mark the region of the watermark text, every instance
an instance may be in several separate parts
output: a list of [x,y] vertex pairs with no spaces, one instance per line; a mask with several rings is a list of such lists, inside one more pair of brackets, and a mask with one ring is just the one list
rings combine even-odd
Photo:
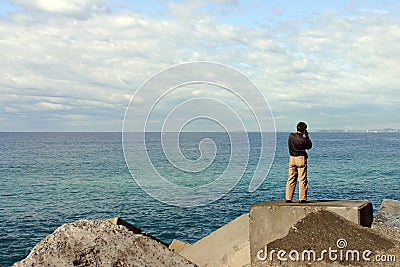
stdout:
[[336,243],[336,247],[329,247],[328,249],[324,249],[320,251],[312,249],[309,249],[300,251],[296,250],[292,250],[288,251],[283,249],[277,250],[276,249],[268,250],[268,246],[266,245],[261,249],[257,253],[257,260],[261,262],[272,261],[276,259],[281,262],[293,261],[297,262],[301,261],[306,262],[329,261],[337,261],[358,262],[362,261],[371,262],[396,262],[396,255],[383,255],[377,254],[375,255],[373,251],[367,249],[362,251],[354,249],[347,249],[347,241],[344,239],[338,239]]

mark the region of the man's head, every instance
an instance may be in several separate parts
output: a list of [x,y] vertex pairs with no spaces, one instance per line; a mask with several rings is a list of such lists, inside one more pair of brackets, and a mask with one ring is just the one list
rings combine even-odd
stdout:
[[304,133],[307,129],[307,124],[304,122],[299,122],[297,125],[297,131],[301,133]]

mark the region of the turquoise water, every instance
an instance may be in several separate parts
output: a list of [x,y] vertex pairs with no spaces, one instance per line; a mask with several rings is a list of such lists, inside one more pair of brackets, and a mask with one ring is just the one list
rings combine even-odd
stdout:
[[[247,192],[250,177],[255,168],[258,152],[258,133],[250,134],[251,151],[248,167],[241,181],[224,197],[206,206],[191,208],[174,207],[157,201],[151,198],[138,187],[131,176],[125,162],[122,149],[120,133],[0,133],[0,264],[7,267],[26,256],[34,245],[62,224],[81,219],[100,219],[119,216],[147,231],[167,242],[175,238],[192,243],[238,216],[248,211],[250,205],[258,202],[284,198],[285,184],[287,177],[287,133],[277,133],[277,147],[274,162],[267,178],[259,189],[252,193]],[[314,147],[309,153],[309,199],[369,199],[377,210],[382,199],[387,198],[399,200],[400,158],[398,154],[400,147],[400,133],[352,133],[311,133]],[[212,181],[212,176],[222,173],[229,159],[229,140],[223,133],[207,135],[214,139],[218,149],[215,160],[205,172],[188,176],[177,174],[172,177],[180,177],[175,183],[185,183],[185,176],[199,185]],[[195,159],[200,155],[197,146],[203,134],[192,135],[188,138],[184,138],[183,153],[188,158]],[[161,153],[158,139],[154,137],[154,150],[150,149],[149,154],[155,165],[164,166],[165,171],[177,172],[165,165],[167,160]]]

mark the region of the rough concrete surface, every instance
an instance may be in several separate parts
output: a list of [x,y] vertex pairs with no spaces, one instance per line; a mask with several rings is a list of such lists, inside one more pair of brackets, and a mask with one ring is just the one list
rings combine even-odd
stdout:
[[115,224],[107,220],[99,221],[80,220],[72,223],[63,225],[58,228],[50,235],[37,244],[31,251],[29,255],[23,260],[14,264],[13,267],[38,266],[113,266],[117,267],[134,266],[195,266],[183,257],[179,256],[162,244],[148,236],[140,234],[136,234],[124,226]]
[[344,218],[358,224],[365,226],[370,226],[372,222],[372,205],[369,201],[361,200],[326,200],[312,201],[303,204],[295,203],[286,203],[280,199],[275,201],[265,202],[252,205],[250,209],[250,221],[249,225],[250,241],[250,252],[251,262],[256,265],[258,264],[256,257],[258,251],[266,244],[272,241],[283,237],[287,235],[292,226],[309,214],[323,210],[329,211],[339,215]]
[[[260,255],[262,266],[400,266],[400,242],[383,235],[381,232],[368,228],[360,226],[334,213],[323,210],[322,211],[311,213],[294,225],[286,236],[280,239],[270,242]],[[378,262],[374,259],[376,255],[395,256],[395,261],[387,262]],[[316,261],[311,257],[309,261],[307,252],[303,261],[301,252],[311,250],[316,252]],[[332,259],[337,255],[336,260],[331,260],[327,251],[322,259],[318,261],[323,250],[329,250],[330,248],[337,251],[332,253]],[[299,261],[289,259],[289,253],[293,250],[299,252]],[[279,261],[277,255],[278,250],[284,250],[287,254],[282,258],[288,261]],[[368,262],[362,258],[362,253],[367,250],[373,251],[371,255],[366,257],[372,260]],[[349,254],[346,261],[346,252],[357,250],[360,254],[360,260],[356,260],[358,256]],[[270,254],[272,250],[277,251],[273,254],[271,262]],[[296,260],[296,254],[294,251],[291,256]],[[263,259],[264,255],[267,250],[267,259]],[[342,260],[339,259],[342,252]]]
[[394,200],[389,200],[385,199],[381,204],[381,205],[374,219],[372,227],[393,228],[395,228],[400,229],[400,201]]

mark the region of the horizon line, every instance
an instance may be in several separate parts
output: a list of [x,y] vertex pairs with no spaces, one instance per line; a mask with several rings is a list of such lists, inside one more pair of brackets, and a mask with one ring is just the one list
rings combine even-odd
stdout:
[[[343,129],[320,129],[309,131],[310,133],[317,132],[341,132],[346,133],[346,132],[350,133],[355,132],[378,133],[380,132],[389,133],[399,133],[400,129],[386,128],[382,129],[355,129],[351,130]],[[38,131],[32,130],[34,131],[0,131],[0,133],[120,133],[124,133],[123,131]],[[267,132],[253,131],[233,131],[229,133],[267,133],[294,132],[294,130],[278,130],[276,131]],[[177,131],[130,131],[125,133],[177,133]],[[186,133],[227,133],[224,131],[180,131]]]

